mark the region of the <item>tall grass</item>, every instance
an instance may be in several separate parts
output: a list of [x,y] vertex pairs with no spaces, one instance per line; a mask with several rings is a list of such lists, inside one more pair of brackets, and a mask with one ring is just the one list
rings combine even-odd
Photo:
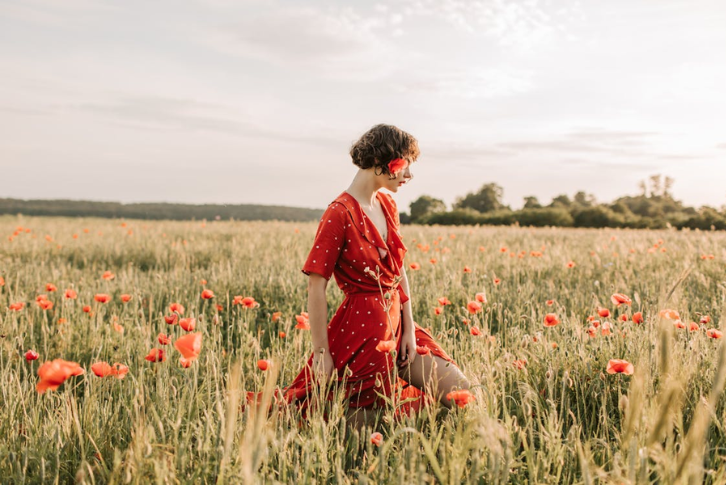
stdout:
[[[311,349],[309,333],[295,328],[295,315],[306,310],[306,277],[300,270],[311,244],[316,224],[244,222],[157,222],[0,217],[0,337],[0,482],[10,483],[554,483],[726,483],[723,386],[726,380],[723,340],[707,337],[705,328],[718,328],[726,306],[726,235],[700,232],[405,226],[402,231],[408,248],[407,262],[419,262],[421,271],[408,270],[415,321],[433,334],[471,381],[477,400],[461,409],[429,405],[417,415],[399,418],[390,407],[380,411],[377,424],[385,439],[379,448],[370,443],[369,432],[347,431],[344,406],[338,399],[327,404],[321,392],[305,421],[294,407],[274,406],[273,389],[287,385],[299,372]],[[143,359],[161,331],[177,338],[184,331],[163,321],[171,302],[182,303],[204,336],[201,357],[188,369],[178,366],[178,353],[169,345],[167,362],[151,363]],[[55,357],[78,362],[87,373],[67,380],[56,392],[36,393],[38,365]],[[613,311],[611,335],[588,336],[588,319],[600,305]],[[89,367],[97,361],[122,362],[131,369],[124,380],[95,377]],[[672,321],[658,316],[663,308],[677,309],[686,324],[707,315],[713,320],[696,331],[675,328]],[[626,359],[635,365],[633,376],[605,373],[609,359]],[[489,299],[481,313],[471,316],[465,305],[483,290]],[[261,305],[254,310],[231,304],[235,295],[253,296]],[[633,297],[632,307],[615,308],[608,299],[615,292]],[[330,317],[344,296],[333,283],[328,293]],[[620,313],[644,312],[645,323],[620,322]],[[261,407],[245,404],[247,391],[264,392]],[[542,324],[545,313],[556,312],[562,323],[549,329]],[[56,306],[44,311],[34,301],[44,292]],[[433,310],[442,295],[454,303],[437,316]],[[110,293],[112,301],[103,305],[92,300],[95,293]],[[28,363],[22,356],[29,349],[37,350],[41,359]],[[273,360],[269,371],[260,371],[255,364],[261,358]],[[211,302],[199,298],[203,287],[215,291]],[[66,287],[78,291],[78,300],[63,299]],[[27,302],[22,312],[10,311],[9,304]],[[482,336],[470,335],[471,324],[482,328]],[[116,275],[111,281],[100,278],[107,269]],[[516,359],[527,359],[523,370],[512,364]],[[119,298],[124,292],[134,297],[125,305]],[[58,292],[45,292],[46,283],[56,284]],[[270,319],[275,311],[283,312],[278,323]],[[430,244],[428,253],[418,248],[417,243]]]

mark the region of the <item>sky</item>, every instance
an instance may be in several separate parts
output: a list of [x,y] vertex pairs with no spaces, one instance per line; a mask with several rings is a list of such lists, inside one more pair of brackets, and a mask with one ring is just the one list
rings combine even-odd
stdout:
[[422,194],[440,198],[450,207],[456,198],[492,182],[504,188],[504,202],[517,209],[530,194],[547,204],[555,195],[587,191],[603,202],[638,193],[638,182],[658,173],[675,179],[673,195],[690,206],[726,204],[726,10],[722,0],[411,0],[383,1],[227,0],[187,1],[0,0],[0,197],[31,199],[80,199],[127,202],[246,203],[323,208],[348,186],[357,170],[348,155],[351,144],[376,123],[391,123],[417,137],[422,154],[411,168],[415,179],[394,195],[401,211]]

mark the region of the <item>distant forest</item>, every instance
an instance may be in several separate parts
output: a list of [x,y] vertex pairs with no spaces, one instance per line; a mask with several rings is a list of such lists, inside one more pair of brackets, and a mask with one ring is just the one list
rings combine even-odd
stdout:
[[[684,206],[682,202],[674,199],[671,192],[674,179],[653,174],[647,181],[640,182],[640,195],[620,197],[611,203],[598,203],[593,195],[580,191],[571,198],[565,194],[557,196],[545,206],[534,196],[525,197],[523,209],[514,210],[502,203],[503,188],[495,183],[484,184],[479,190],[457,198],[450,211],[442,200],[426,195],[421,196],[410,204],[410,213],[400,213],[401,223],[453,225],[509,225],[532,226],[647,228],[656,229],[671,227],[710,230],[726,230],[726,205],[719,208],[705,206],[697,208]],[[247,220],[318,221],[325,209],[309,209],[292,207],[245,204],[239,205],[202,205],[167,203],[128,203],[63,200],[28,200],[0,198],[0,214],[44,216],[89,217],[165,220]]]
[[726,205],[719,208],[704,206],[698,209],[684,206],[682,202],[674,199],[671,192],[674,182],[673,178],[654,175],[647,181],[640,182],[640,195],[621,197],[611,203],[598,203],[593,195],[580,191],[571,198],[565,194],[557,196],[548,204],[543,206],[535,196],[525,196],[523,209],[514,210],[502,203],[503,188],[494,183],[487,183],[478,190],[456,199],[452,210],[448,211],[443,201],[426,195],[420,197],[410,205],[411,212],[404,219],[410,223],[451,225],[468,224],[579,227],[610,227],[659,229],[670,227],[709,230],[726,230]]
[[245,204],[235,205],[220,205],[208,204],[202,205],[167,203],[129,203],[64,200],[27,200],[0,198],[0,214],[20,214],[41,216],[90,217],[165,220],[230,220],[269,220],[292,221],[318,221],[324,210],[279,206]]

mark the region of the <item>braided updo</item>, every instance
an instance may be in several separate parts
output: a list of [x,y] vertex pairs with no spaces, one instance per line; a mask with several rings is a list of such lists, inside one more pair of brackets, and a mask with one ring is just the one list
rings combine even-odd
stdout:
[[392,125],[378,124],[367,131],[351,146],[350,153],[353,163],[363,169],[374,168],[376,173],[388,173],[388,163],[397,158],[404,158],[412,162],[416,160],[420,153],[417,140],[410,134]]

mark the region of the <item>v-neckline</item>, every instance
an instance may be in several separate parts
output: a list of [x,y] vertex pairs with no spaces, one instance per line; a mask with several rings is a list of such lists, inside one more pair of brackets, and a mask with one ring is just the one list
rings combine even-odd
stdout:
[[366,218],[370,220],[371,224],[378,235],[380,240],[384,243],[386,250],[388,247],[388,240],[390,236],[390,228],[386,210],[384,209],[382,200],[378,191],[376,193],[376,197],[381,205],[381,209],[383,213],[386,227],[386,238],[384,239],[381,234],[378,228],[370,217],[366,214],[361,205],[356,198],[352,196],[349,192],[345,191],[343,192],[353,199],[355,203]]

